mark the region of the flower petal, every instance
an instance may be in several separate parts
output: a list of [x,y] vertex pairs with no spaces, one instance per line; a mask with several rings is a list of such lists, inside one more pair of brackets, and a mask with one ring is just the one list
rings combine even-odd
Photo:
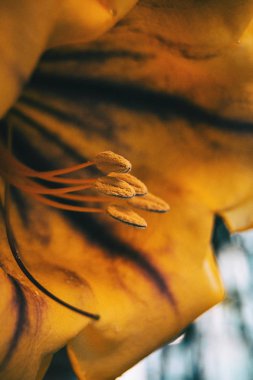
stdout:
[[84,41],[91,40],[95,38],[111,27],[128,12],[131,7],[135,4],[136,0],[121,1],[81,0],[65,0],[60,2],[56,0],[46,0],[42,2],[35,2],[31,0],[13,1],[3,0],[0,5],[1,24],[0,47],[1,51],[0,74],[0,81],[3,94],[1,98],[0,111],[1,118],[11,106],[19,95],[24,85],[30,76],[38,60],[45,49],[52,45],[67,44],[79,41]]
[[221,210],[220,214],[225,221],[228,227],[229,231],[234,232],[244,231],[252,228],[253,226],[253,200],[251,197],[240,204],[239,204],[226,210]]
[[[252,45],[245,44],[226,50],[221,49],[241,33],[231,32],[230,21],[224,24],[217,21],[217,12],[210,19],[210,23],[222,30],[221,41],[212,40],[211,48],[205,44],[213,29],[206,28],[205,23],[214,7],[203,6],[200,20],[196,25],[193,35],[197,42],[193,44],[190,33],[183,32],[191,12],[182,12],[182,42],[187,44],[186,55],[182,45],[168,43],[169,32],[173,34],[175,23],[170,24],[170,13],[165,5],[155,7],[155,3],[145,2],[138,6],[125,21],[98,41],[89,45],[56,50],[47,53],[19,102],[7,117],[14,127],[14,148],[23,160],[45,169],[44,164],[62,167],[62,163],[75,163],[94,156],[99,151],[112,150],[124,155],[134,164],[136,176],[147,183],[149,189],[171,205],[171,212],[167,215],[149,215],[147,231],[133,231],[103,217],[79,216],[72,214],[54,213],[54,228],[63,229],[64,236],[63,246],[67,245],[72,233],[76,243],[71,251],[71,259],[51,249],[50,258],[66,265],[90,284],[101,311],[101,321],[85,328],[70,346],[70,355],[80,378],[108,380],[112,379],[159,345],[166,342],[204,310],[222,299],[223,292],[210,246],[214,214],[239,203],[244,199],[253,197],[253,150],[252,65]],[[47,267],[48,263],[43,253],[39,256]],[[224,16],[225,6],[216,7]],[[194,20],[198,17],[195,7]]]
[[[103,309],[101,320],[96,325],[88,326],[69,344],[69,352],[71,361],[79,379],[92,380],[113,380],[156,348],[172,339],[199,314],[212,305],[220,301],[223,295],[222,288],[209,244],[211,235],[212,223],[212,215],[200,205],[199,201],[185,198],[180,200],[172,195],[171,200],[172,210],[170,215],[165,215],[164,219],[150,215],[147,231],[130,233],[120,226],[117,230],[117,235],[121,240],[121,245],[117,249],[117,254],[118,259],[124,260],[124,248],[128,247],[129,255],[125,262],[115,261],[115,267],[120,275],[122,285],[114,281],[110,274],[105,275],[105,284],[100,284],[96,294]],[[156,269],[159,277],[150,272],[144,272],[145,264],[140,262],[140,266],[134,266],[129,251],[136,252]],[[112,245],[111,237],[108,236],[108,246]],[[92,256],[92,248],[88,247]]]
[[[49,364],[52,353],[60,349],[68,340],[74,336],[85,326],[92,321],[90,319],[79,315],[65,308],[48,298],[26,279],[14,262],[6,238],[3,222],[3,216],[1,213],[1,251],[0,258],[1,266],[0,275],[1,289],[0,322],[2,326],[0,348],[0,377],[10,380],[33,380],[37,377],[37,373],[44,373]],[[91,311],[96,311],[94,296],[87,282],[70,269],[67,264],[56,262],[55,254],[63,252],[60,244],[64,244],[64,224],[60,223],[58,232],[50,227],[56,222],[52,213],[48,219],[47,226],[43,225],[43,219],[41,214],[31,207],[28,213],[23,213],[20,220],[21,204],[17,207],[12,206],[13,211],[11,220],[24,262],[31,271],[47,288],[53,290],[60,297],[78,303],[79,307]],[[74,248],[73,243],[65,241],[65,247],[68,246],[70,250]],[[31,221],[32,217],[36,217],[31,228]],[[37,230],[37,242],[33,234]],[[54,244],[58,233],[58,245]]]
[[44,50],[53,24],[57,15],[59,2],[52,0],[46,0],[42,2],[35,2],[31,0],[13,1],[3,0],[0,5],[1,23],[0,47],[1,51],[0,74],[0,80],[2,92],[0,107],[0,118],[9,109],[16,99],[35,66],[41,54]]
[[137,0],[76,0],[64,0],[60,13],[55,26],[52,32],[48,45],[50,47],[54,47],[56,46],[90,41],[95,39],[109,29],[125,15],[137,1]]

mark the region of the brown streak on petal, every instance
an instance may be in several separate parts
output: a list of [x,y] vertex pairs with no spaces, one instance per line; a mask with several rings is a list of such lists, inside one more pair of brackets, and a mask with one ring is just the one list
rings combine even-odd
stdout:
[[9,346],[3,359],[0,365],[0,372],[7,366],[13,355],[25,328],[28,324],[28,314],[26,298],[23,290],[21,286],[15,278],[9,275],[9,278],[13,286],[13,306],[17,313],[16,326],[12,337],[10,341]]
[[[49,82],[50,84],[50,94],[54,93],[58,97],[69,99],[79,102],[85,102],[88,98],[90,103],[102,101],[115,106],[124,107],[131,111],[136,111],[140,112],[144,111],[157,116],[162,120],[169,118],[184,118],[191,122],[190,126],[196,129],[199,124],[204,124],[203,128],[209,126],[213,128],[241,134],[246,133],[252,133],[253,123],[250,121],[230,118],[214,112],[183,97],[162,91],[152,90],[137,85],[125,83],[119,83],[112,81],[87,77],[77,78],[54,74],[54,76],[42,73],[34,76],[31,88],[37,88],[44,97],[49,96]],[[15,109],[16,116],[20,112]]]
[[51,271],[61,272],[63,275],[65,280],[70,281],[72,286],[77,286],[75,287],[86,285],[84,286],[90,287],[88,283],[85,279],[81,277],[75,272],[71,270],[66,268],[59,265],[52,264],[46,263],[45,269],[46,267],[48,271],[49,270],[53,270]]
[[177,310],[177,302],[168,282],[160,271],[147,256],[144,251],[139,250],[132,246],[127,242],[122,240],[117,234],[116,230],[114,231],[109,225],[103,224],[91,215],[75,214],[74,213],[68,214],[66,212],[65,216],[68,221],[77,229],[82,233],[84,233],[90,243],[101,248],[105,256],[114,260],[119,259],[125,260],[126,262],[131,264],[143,274],[148,279],[152,282],[160,293],[165,296],[173,307],[176,312]]
[[49,245],[51,241],[51,233],[47,221],[43,218],[41,213],[39,219],[37,214],[30,211],[33,209],[27,197],[24,197],[22,193],[15,188],[13,188],[11,192],[13,201],[15,204],[20,217],[20,220],[25,228],[30,230],[33,238],[40,242],[41,245],[45,247]]

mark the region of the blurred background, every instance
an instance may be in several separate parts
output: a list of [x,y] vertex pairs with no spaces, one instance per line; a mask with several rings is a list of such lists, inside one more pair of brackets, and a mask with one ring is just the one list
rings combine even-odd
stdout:
[[[253,248],[253,231],[237,234],[230,236],[221,219],[217,217],[213,238],[213,245],[227,293],[226,299],[222,304],[215,307],[192,323],[177,340],[154,353],[119,378],[119,380],[253,380]],[[55,356],[53,362],[44,380],[76,380],[67,358],[66,352],[63,350]]]

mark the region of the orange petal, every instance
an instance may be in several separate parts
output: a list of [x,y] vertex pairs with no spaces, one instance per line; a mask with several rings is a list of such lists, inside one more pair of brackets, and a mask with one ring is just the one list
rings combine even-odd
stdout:
[[[27,279],[19,269],[13,260],[6,238],[1,213],[1,252],[0,259],[1,265],[0,276],[1,290],[0,313],[0,322],[2,326],[0,344],[0,377],[9,380],[34,380],[37,376],[37,372],[43,374],[48,366],[53,353],[57,351],[70,339],[81,331],[87,324],[91,323],[91,319],[77,314],[63,307],[45,296],[32,284]],[[23,221],[19,219],[18,209],[12,207],[12,222],[17,240],[20,244],[20,251],[23,258],[32,273],[43,285],[63,299],[77,305],[81,308],[96,311],[94,296],[87,282],[77,274],[66,264],[52,261],[50,257],[50,245],[57,251],[57,247],[53,242],[57,235],[50,227],[51,222],[49,222],[50,240],[41,244],[41,238],[47,239],[45,234],[47,229],[40,224],[42,222],[41,215],[37,214],[36,228],[40,225],[38,232],[40,236],[35,244],[36,237],[32,235],[35,230],[23,225]],[[64,228],[62,224],[58,232],[62,233],[61,238],[64,245]],[[30,216],[36,212],[31,210]],[[62,248],[58,246],[58,254]],[[66,245],[71,246],[70,240]],[[43,250],[45,254],[43,259]],[[53,215],[51,221],[53,222]]]
[[[225,50],[241,33],[237,23],[234,30],[230,21],[222,22],[226,4],[208,6],[203,2],[200,13],[194,8],[191,22],[190,1],[182,14],[174,7],[173,18],[165,5],[156,8],[150,1],[137,6],[127,20],[95,43],[51,51],[44,56],[35,75],[9,117],[15,128],[17,149],[36,166],[42,162],[48,166],[82,162],[85,154],[89,159],[100,150],[114,150],[129,158],[134,165],[136,175],[147,184],[150,190],[170,203],[172,211],[167,215],[147,215],[149,228],[145,231],[134,231],[106,219],[36,211],[31,219],[37,223],[36,234],[25,235],[24,226],[20,237],[25,249],[33,236],[38,257],[28,256],[31,265],[43,262],[41,276],[49,268],[47,279],[53,287],[55,274],[48,265],[48,259],[70,268],[89,283],[102,312],[101,321],[92,327],[88,326],[72,344],[70,350],[72,359],[80,378],[86,374],[91,379],[113,378],[158,346],[170,339],[202,312],[222,299],[223,291],[211,251],[210,244],[214,214],[230,208],[253,196],[252,79],[252,44],[244,43]],[[55,246],[61,250],[51,248],[48,254],[38,246],[46,237],[40,233],[40,222],[44,227],[52,215]],[[244,14],[250,15],[248,3],[240,3]],[[188,33],[188,26],[193,29],[193,34]],[[218,29],[220,40],[215,38]],[[211,45],[206,44],[210,37]]]
[[[101,319],[96,325],[88,326],[70,343],[69,348],[70,359],[79,378],[87,380],[112,380],[119,376],[131,366],[164,343],[169,341],[202,312],[222,299],[223,295],[222,287],[210,247],[210,241],[212,226],[212,216],[197,200],[181,199],[181,201],[173,197],[171,201],[171,214],[159,218],[153,214],[148,216],[148,229],[144,231],[134,231],[129,232],[122,226],[117,226],[117,237],[121,242],[116,248],[114,267],[117,271],[122,285],[110,275],[110,269],[100,268],[99,271],[104,272],[104,284],[94,283],[95,292],[103,311]],[[108,235],[108,247],[113,246]],[[90,252],[92,256],[92,247]]]
[[138,1],[136,0],[87,0],[65,0],[61,10],[55,27],[53,31],[49,42],[48,47],[53,47],[57,46],[90,41],[95,39],[109,29],[125,15],[133,6]]
[[2,94],[0,108],[0,118],[7,111],[17,98],[24,84],[31,74],[40,56],[45,49],[49,34],[56,18],[60,2],[52,0],[46,0],[42,2],[35,2],[31,0],[15,1],[10,1],[6,0],[1,2],[0,6],[1,20],[1,24],[0,47],[1,51],[0,74],[0,81],[2,90]]

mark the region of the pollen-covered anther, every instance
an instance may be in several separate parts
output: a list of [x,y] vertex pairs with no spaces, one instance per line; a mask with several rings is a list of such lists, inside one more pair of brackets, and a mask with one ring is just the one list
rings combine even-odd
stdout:
[[106,174],[113,172],[126,173],[130,171],[132,167],[131,163],[126,159],[124,157],[117,154],[111,151],[105,151],[96,155],[94,162],[96,166],[98,169]]
[[166,202],[160,198],[150,193],[148,193],[148,194],[142,197],[136,197],[128,201],[129,204],[134,207],[140,209],[153,212],[164,213],[169,211],[170,207],[167,202]]
[[137,196],[141,196],[146,195],[148,191],[146,186],[144,183],[134,176],[128,173],[110,173],[109,176],[115,178],[122,180],[126,182],[131,186],[134,188],[136,197]]
[[95,183],[94,188],[105,195],[118,197],[125,198],[130,198],[134,196],[135,196],[135,191],[133,187],[126,182],[122,180],[113,177],[107,176],[106,177],[102,177],[98,179]]
[[129,225],[135,227],[143,229],[147,227],[147,222],[139,215],[129,208],[124,206],[118,205],[110,205],[107,209],[107,213],[113,218],[119,221]]

